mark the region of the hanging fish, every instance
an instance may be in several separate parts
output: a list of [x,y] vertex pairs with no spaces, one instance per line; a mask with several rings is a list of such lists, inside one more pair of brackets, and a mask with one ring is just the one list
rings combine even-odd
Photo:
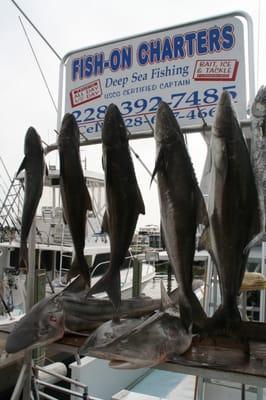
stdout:
[[17,175],[23,170],[25,170],[25,182],[24,180],[25,190],[22,217],[20,244],[19,267],[27,270],[28,266],[28,257],[27,240],[32,223],[42,194],[43,188],[44,173],[46,166],[45,167],[44,153],[40,136],[32,126],[27,131],[24,144],[24,152],[25,156],[18,170]]
[[72,114],[66,114],[63,119],[61,129],[58,138],[58,145],[60,161],[60,189],[62,198],[64,215],[65,220],[68,224],[72,238],[75,251],[75,257],[68,274],[68,280],[79,274],[84,278],[84,283],[90,286],[90,276],[89,267],[84,255],[86,220],[87,211],[93,209],[90,195],[86,186],[80,159],[79,146],[79,129],[76,120]]
[[167,252],[179,287],[179,301],[181,318],[184,324],[188,328],[192,319],[194,323],[200,327],[204,325],[206,316],[197,297],[193,291],[192,286],[193,273],[192,271],[195,248],[196,229],[199,224],[208,226],[208,218],[204,200],[198,185],[194,171],[184,140],[183,135],[173,113],[167,103],[161,102],[157,112],[156,119],[155,136],[157,157],[153,174],[153,178],[157,173],[159,201],[160,202],[161,224]]
[[200,248],[206,248],[211,254],[218,271],[221,294],[221,305],[213,316],[214,326],[218,329],[230,330],[233,324],[242,320],[237,306],[237,297],[244,274],[248,255],[248,245],[252,238],[260,232],[260,219],[258,195],[248,150],[241,130],[232,107],[230,97],[227,92],[223,92],[220,99],[216,113],[210,146],[211,156],[210,190],[208,201],[209,225],[200,241]]
[[110,265],[106,273],[89,291],[89,295],[105,291],[109,296],[117,312],[121,301],[120,278],[120,269],[123,263],[133,236],[139,214],[145,214],[145,206],[138,186],[133,164],[128,144],[127,131],[122,117],[119,110],[116,105],[110,104],[106,113],[102,130],[103,158],[103,165],[105,176],[106,201],[107,205],[106,212],[104,219],[105,231],[107,227],[111,245],[111,254]]

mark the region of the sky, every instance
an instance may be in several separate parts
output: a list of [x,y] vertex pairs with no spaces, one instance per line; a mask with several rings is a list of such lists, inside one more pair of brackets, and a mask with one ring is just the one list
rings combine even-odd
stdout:
[[[135,0],[131,3],[118,0],[104,0],[97,2],[86,0],[17,0],[18,4],[37,27],[62,58],[70,50],[86,47],[121,38],[176,25],[238,10],[247,11],[252,18],[254,25],[254,48],[256,67],[256,89],[266,82],[265,54],[266,28],[262,21],[263,16],[266,16],[266,3],[258,0],[236,0],[221,2],[206,0],[177,1],[172,0],[156,1]],[[1,139],[0,154],[11,176],[15,174],[23,158],[24,137],[29,126],[34,126],[45,142],[50,144],[56,142],[56,113],[42,79],[19,20],[20,13],[10,0],[0,0],[0,50],[1,58],[0,81]],[[26,29],[56,103],[58,94],[59,61],[26,20],[22,17]],[[150,178],[138,161],[134,159],[136,174],[146,206],[146,215],[140,217],[138,225],[159,223],[159,208],[156,184],[150,185]],[[198,179],[200,178],[206,154],[206,148],[200,134],[190,134],[188,140],[188,146]],[[154,168],[155,150],[154,138],[131,142],[132,146],[150,170]],[[102,172],[101,161],[101,145],[81,148],[81,157],[87,160],[88,169]],[[53,152],[48,158],[48,164],[58,164],[57,152]]]

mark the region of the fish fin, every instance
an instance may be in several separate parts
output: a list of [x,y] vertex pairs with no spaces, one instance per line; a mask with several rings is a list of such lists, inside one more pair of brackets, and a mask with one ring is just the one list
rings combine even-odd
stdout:
[[198,242],[197,249],[199,251],[204,250],[204,249],[210,252],[211,248],[210,237],[210,230],[208,225],[203,231],[200,237]]
[[161,311],[163,311],[173,306],[173,303],[171,299],[168,295],[162,280],[161,280],[160,284],[161,294],[161,308],[160,306]]
[[66,292],[69,293],[77,293],[82,291],[86,289],[87,284],[84,280],[82,276],[80,274],[74,278],[73,279],[60,293]]
[[22,269],[28,269],[28,251],[26,242],[22,242],[20,246],[19,263],[19,268]]
[[64,210],[63,209],[63,215],[62,213],[63,218],[63,221],[66,226],[68,223]]
[[105,275],[98,281],[96,283],[89,291],[87,294],[87,297],[97,293],[104,292],[106,292],[111,300],[116,312],[119,308],[121,303],[121,297],[120,276],[120,272],[113,274],[109,272],[111,271],[107,271]]
[[101,232],[102,234],[106,233],[109,234],[109,230],[108,215],[107,210],[105,210],[102,221],[101,228]]
[[197,194],[196,192],[197,200],[197,225],[203,224],[205,227],[209,225],[209,220],[206,205],[205,201],[199,187],[197,187]]
[[145,215],[145,207],[144,203],[139,187],[137,187],[137,199],[138,209],[139,213]]
[[85,202],[87,210],[92,211],[93,211],[93,209],[91,197],[88,190],[86,186],[85,187],[85,193],[84,191],[85,198]]
[[75,257],[69,271],[68,272],[67,277],[67,281],[80,274],[84,280],[86,284],[90,287],[90,276],[89,267],[86,261],[85,257],[83,257],[83,259],[79,261]]
[[132,329],[130,333],[127,332],[123,334],[123,335],[119,337],[119,340],[122,340],[127,337],[133,335],[137,334],[139,332],[147,326],[151,324],[164,314],[163,313],[162,311],[156,311],[156,312],[147,318],[142,322],[134,328]]
[[258,207],[255,212],[252,224],[252,238],[249,242],[244,249],[243,253],[246,254],[250,251],[251,248],[257,245],[260,245],[263,240],[266,233],[263,229],[263,225],[261,216],[261,212]]
[[179,300],[179,289],[178,288],[174,289],[174,290],[170,292],[169,296],[173,304],[178,304]]
[[260,245],[262,241],[266,239],[266,234],[265,232],[261,232],[255,236],[245,247],[243,251],[244,255],[245,254],[249,253],[250,249],[255,246],[258,245]]
[[16,178],[18,176],[21,171],[25,169],[26,165],[26,157],[24,157],[16,174]]
[[162,167],[164,163],[164,154],[163,147],[160,148],[160,149],[156,160],[154,169],[152,175],[150,185],[150,187],[155,176]]
[[112,360],[109,362],[109,366],[112,368],[117,369],[136,369],[141,368],[146,366],[146,362],[144,366],[139,365],[138,363],[134,363],[129,361],[117,360]]
[[160,237],[161,245],[160,247],[165,250],[166,248],[166,243],[164,230],[162,222],[162,220],[160,220]]

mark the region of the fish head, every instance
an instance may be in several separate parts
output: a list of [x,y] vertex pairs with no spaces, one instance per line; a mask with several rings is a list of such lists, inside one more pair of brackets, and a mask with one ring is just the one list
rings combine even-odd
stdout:
[[7,353],[15,353],[22,350],[38,347],[41,343],[43,345],[54,341],[62,337],[64,333],[64,313],[62,300],[60,296],[57,295],[50,298],[46,298],[40,301],[32,307],[32,309],[17,323],[7,339],[6,348]]
[[79,146],[79,138],[80,134],[77,122],[73,114],[67,113],[66,113],[62,121],[61,127],[58,138],[58,142],[61,146],[67,143],[71,142],[74,146]]
[[40,135],[37,132],[34,127],[29,127],[26,133],[25,137],[24,146],[24,150],[25,156],[30,156],[36,154],[43,153],[43,149]]
[[127,145],[128,141],[127,135],[127,131],[121,114],[118,108],[115,104],[111,103],[108,107],[105,115],[104,122],[102,130],[102,141],[104,145],[110,147]]
[[178,123],[171,109],[167,103],[162,101],[159,106],[156,115],[156,125],[154,134],[156,142],[161,144],[170,145],[175,141],[179,140],[184,144],[184,139]]
[[235,130],[235,126],[238,125],[234,109],[233,109],[230,96],[227,91],[223,91],[219,100],[215,116],[213,127],[213,135],[217,138],[222,138],[226,140],[230,140],[234,134]]

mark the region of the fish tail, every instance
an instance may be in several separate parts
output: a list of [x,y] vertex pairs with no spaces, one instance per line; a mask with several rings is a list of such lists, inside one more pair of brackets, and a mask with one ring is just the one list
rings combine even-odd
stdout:
[[91,283],[89,267],[86,260],[84,256],[78,259],[75,257],[69,271],[68,272],[67,277],[67,281],[68,281],[73,278],[80,274],[83,278],[86,284],[90,287]]
[[108,271],[89,291],[87,296],[102,292],[106,292],[108,295],[113,304],[116,313],[119,308],[121,303],[121,298],[120,277],[120,272],[113,274]]
[[27,243],[25,242],[21,242],[20,248],[19,261],[19,269],[23,269],[28,270],[28,254]]
[[193,291],[190,302],[192,311],[192,319],[195,325],[196,325],[199,327],[204,327],[205,324],[207,319],[207,316],[202,306],[195,293]]
[[207,319],[206,313],[204,311],[197,297],[193,291],[192,291],[190,295],[186,297],[187,296],[180,296],[179,305],[180,309],[180,313],[181,319],[183,323],[187,330],[188,330],[192,321],[198,328],[203,328]]

